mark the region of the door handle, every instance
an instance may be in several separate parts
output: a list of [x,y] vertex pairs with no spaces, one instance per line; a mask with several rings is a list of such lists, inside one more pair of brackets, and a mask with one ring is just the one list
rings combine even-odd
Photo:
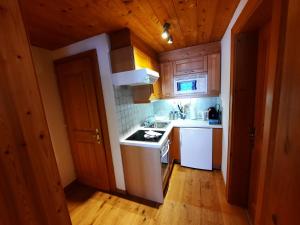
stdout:
[[255,128],[249,128],[249,134],[250,138],[254,138],[255,136],[255,130],[256,132]]
[[98,128],[96,128],[95,132],[96,130],[96,139],[98,144],[101,144],[101,138],[100,133]]
[[254,147],[255,143],[255,137],[256,129],[254,127],[250,127],[249,130],[249,139],[251,147],[252,149]]

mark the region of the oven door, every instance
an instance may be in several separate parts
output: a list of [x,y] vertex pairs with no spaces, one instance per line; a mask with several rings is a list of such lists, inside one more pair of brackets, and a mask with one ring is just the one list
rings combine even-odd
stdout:
[[162,181],[164,181],[168,173],[169,167],[169,156],[170,144],[170,140],[167,140],[166,145],[165,143],[161,149],[161,167],[162,177]]
[[206,94],[207,92],[207,74],[193,74],[195,75],[179,76],[174,79],[174,91],[175,95],[188,94],[192,94],[197,93]]

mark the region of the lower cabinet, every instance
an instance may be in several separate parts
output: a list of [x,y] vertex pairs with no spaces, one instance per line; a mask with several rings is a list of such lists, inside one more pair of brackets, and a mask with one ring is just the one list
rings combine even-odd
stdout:
[[[213,136],[212,141],[213,141],[212,145],[213,151],[213,157],[212,161],[213,165],[213,169],[221,169],[222,153],[222,129],[220,128],[213,128]],[[170,154],[170,161],[173,163],[180,163],[180,144],[181,146],[180,139],[180,128],[174,127],[172,133],[172,144]]]
[[180,128],[175,128],[177,127],[173,128],[172,135],[173,136],[172,141],[172,145],[170,157],[172,161],[170,162],[174,163],[175,162],[180,163]]
[[212,144],[213,150],[213,169],[221,169],[222,155],[222,129],[220,128],[217,128],[213,129],[213,146]]
[[161,162],[160,150],[147,147],[142,147],[126,145],[121,145],[121,150],[125,181],[126,188],[127,194],[134,196],[144,199],[159,203],[163,203],[163,187],[162,183]]

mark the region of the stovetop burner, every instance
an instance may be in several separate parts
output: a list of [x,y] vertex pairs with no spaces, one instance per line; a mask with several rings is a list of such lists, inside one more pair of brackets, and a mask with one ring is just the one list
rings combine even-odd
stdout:
[[144,137],[145,133],[146,132],[150,130],[139,130],[137,131],[132,135],[125,140],[137,141],[154,142],[159,142],[165,132],[166,131],[156,131],[156,130],[154,131],[162,134],[162,135],[157,137],[151,138],[146,138]]

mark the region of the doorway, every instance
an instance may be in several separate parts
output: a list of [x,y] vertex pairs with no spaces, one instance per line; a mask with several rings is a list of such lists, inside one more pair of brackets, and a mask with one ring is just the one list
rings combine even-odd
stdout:
[[100,77],[97,55],[96,50],[92,50],[80,54],[57,60],[54,62],[63,109],[66,122],[70,145],[75,167],[77,178],[79,182],[89,186],[97,188],[103,191],[115,191],[115,182],[112,159],[108,134],[107,122]]
[[258,30],[237,34],[235,38],[235,55],[236,59],[235,70],[235,77],[233,83],[232,107],[231,122],[230,145],[230,157],[228,187],[228,198],[229,202],[243,207],[248,208],[249,217],[252,222],[254,221],[258,187],[258,179],[260,167],[261,149],[263,136],[264,120],[264,113],[266,93],[265,89],[267,73],[266,74],[267,66],[268,38],[268,22]]
[[247,208],[250,221],[253,225],[259,216],[257,213],[260,209],[264,186],[265,175],[262,171],[268,155],[268,149],[263,146],[263,142],[268,143],[268,136],[264,133],[269,127],[265,123],[272,119],[266,117],[266,112],[272,107],[267,104],[267,99],[272,95],[274,90],[269,91],[272,80],[269,72],[275,65],[269,65],[271,48],[278,45],[278,43],[271,43],[272,35],[280,35],[274,31],[274,27],[280,26],[280,24],[274,25],[272,1],[265,1],[249,4],[245,8],[244,13],[240,17],[240,21],[237,21],[232,33],[232,63],[231,86],[231,110],[229,144],[227,178],[227,184],[226,188],[228,201],[233,204]]

